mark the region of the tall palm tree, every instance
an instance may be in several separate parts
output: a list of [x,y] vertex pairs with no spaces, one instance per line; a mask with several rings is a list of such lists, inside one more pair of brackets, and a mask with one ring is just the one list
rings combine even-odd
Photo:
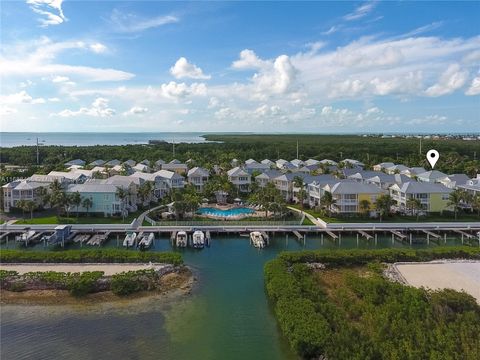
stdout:
[[370,210],[371,206],[370,200],[364,199],[359,202],[359,207],[362,214],[367,215]]
[[70,196],[71,204],[76,207],[76,216],[78,220],[79,211],[78,210],[82,200],[80,193],[78,191],[76,192],[71,194]]
[[321,197],[320,202],[322,207],[326,209],[329,216],[331,216],[331,210],[332,206],[336,203],[336,201],[333,197],[332,193],[328,191],[325,191],[324,195]]
[[129,194],[128,190],[127,190],[122,187],[117,187],[116,194],[120,200],[122,204],[122,210],[121,208],[123,222],[124,220],[125,222],[125,200],[129,195]]
[[376,209],[378,210],[380,217],[380,221],[382,221],[383,217],[389,214],[391,210],[391,206],[393,205],[393,200],[391,196],[387,194],[382,194],[377,198],[376,203]]
[[475,194],[477,195],[471,197],[470,203],[472,207],[472,209],[477,211],[478,216],[480,217],[480,193]]
[[419,210],[422,209],[422,205],[420,200],[416,198],[410,198],[406,201],[406,205],[407,209],[410,209],[414,215],[416,215],[418,221],[419,214]]
[[15,204],[15,205],[17,208],[22,210],[22,218],[26,217],[25,216],[25,203],[26,201],[22,199],[23,200],[18,200]]
[[449,197],[447,205],[453,207],[455,220],[457,220],[457,215],[458,209],[463,201],[465,197],[462,191],[458,189],[456,189],[449,194]]
[[86,210],[87,214],[88,214],[89,209],[93,207],[93,201],[89,198],[83,198],[82,205]]
[[29,212],[30,212],[30,219],[33,219],[33,212],[37,206],[35,202],[31,200],[26,200],[23,205],[25,210]]
[[304,201],[307,195],[307,194],[304,188],[305,186],[303,178],[299,176],[295,176],[293,180],[293,182],[294,186],[300,189],[297,195],[299,201],[302,209],[303,209],[304,205]]

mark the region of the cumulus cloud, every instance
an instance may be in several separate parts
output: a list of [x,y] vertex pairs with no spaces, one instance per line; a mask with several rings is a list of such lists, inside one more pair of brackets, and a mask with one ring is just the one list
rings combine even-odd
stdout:
[[468,71],[462,70],[458,64],[451,64],[440,77],[437,83],[426,89],[425,93],[427,96],[436,97],[444,95],[449,94],[462,87],[466,83],[468,76]]
[[0,115],[5,116],[17,113],[17,109],[15,108],[2,105],[0,105]]
[[8,95],[4,95],[0,96],[0,103],[3,104],[41,104],[45,103],[45,99],[41,98],[34,98],[30,95],[24,90],[20,91],[20,92]]
[[480,77],[476,76],[472,81],[471,84],[465,93],[467,95],[479,95],[480,93]]
[[190,85],[183,83],[179,83],[172,81],[167,84],[161,84],[161,93],[165,98],[177,100],[186,97],[190,95],[197,96],[202,96],[206,95],[207,91],[207,86],[203,83],[194,83]]
[[67,20],[63,13],[62,6],[63,0],[26,0],[27,3],[34,12],[40,15],[39,21],[42,27],[47,27],[50,25],[57,25],[62,23]]
[[110,19],[111,22],[115,31],[125,33],[132,33],[141,32],[149,29],[154,28],[160,27],[165,25],[179,22],[179,18],[173,15],[163,15],[147,18],[139,16],[135,14],[129,13],[124,13],[116,9],[112,13]]
[[144,114],[148,112],[148,108],[136,106],[133,107],[127,111],[123,113],[124,116],[133,115],[139,115]]
[[78,110],[74,110],[66,109],[58,113],[51,114],[52,116],[69,117],[74,117],[82,115],[96,117],[110,117],[116,114],[115,110],[109,107],[109,100],[104,98],[96,98],[92,103],[90,108],[83,107]]
[[195,64],[189,63],[185,57],[180,57],[176,62],[174,66],[170,68],[170,72],[175,78],[179,79],[183,78],[200,79],[209,79],[212,77],[203,73],[202,69],[196,66]]
[[268,66],[271,62],[260,59],[255,53],[255,52],[249,49],[245,49],[240,52],[239,59],[233,62],[232,67],[236,69],[259,69]]

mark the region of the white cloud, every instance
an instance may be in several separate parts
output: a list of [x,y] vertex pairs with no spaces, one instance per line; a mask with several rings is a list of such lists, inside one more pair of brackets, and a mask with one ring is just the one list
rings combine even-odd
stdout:
[[5,116],[17,113],[17,109],[15,109],[15,108],[2,105],[0,105],[0,115]]
[[46,27],[50,25],[57,25],[62,23],[67,20],[62,11],[62,6],[63,0],[26,0],[27,4],[29,4],[31,9],[36,13],[43,17],[38,19],[42,27]]
[[216,97],[211,97],[209,100],[208,106],[206,106],[210,109],[218,107],[220,104],[220,102],[218,98]]
[[89,47],[93,52],[98,53],[105,53],[107,51],[107,47],[103,44],[99,43],[92,43],[94,44],[90,44]]
[[60,99],[57,97],[51,97],[53,98],[48,98],[48,101],[51,102],[60,102]]
[[97,117],[109,117],[115,115],[115,110],[109,107],[109,101],[104,98],[96,98],[92,103],[90,108],[83,107],[76,111],[68,109],[63,110],[60,112],[51,114],[51,116],[69,117],[73,117],[81,115]]
[[359,19],[364,17],[370,13],[374,8],[377,4],[373,1],[369,1],[357,7],[353,12],[348,14],[343,17],[344,20],[350,21]]
[[69,77],[65,76],[55,76],[52,80],[53,83],[59,83],[66,82],[70,81]]
[[232,67],[236,69],[260,69],[267,66],[271,63],[260,59],[255,53],[255,52],[249,49],[245,49],[240,52],[240,59],[233,62]]
[[1,95],[0,98],[0,103],[3,104],[41,104],[45,103],[45,99],[41,98],[34,98],[30,95],[24,90],[20,91],[20,92],[8,95]]
[[154,17],[148,18],[144,18],[134,14],[128,13],[123,13],[116,9],[112,13],[110,19],[115,31],[119,32],[128,33],[132,33],[141,32],[149,29],[158,27],[173,23],[176,23],[180,21],[179,18],[173,15],[162,15]]
[[6,45],[3,53],[8,55],[8,57],[0,56],[0,75],[5,77],[12,76],[43,76],[50,77],[63,76],[80,77],[87,81],[115,81],[128,80],[134,77],[134,74],[116,69],[91,67],[79,65],[71,65],[55,63],[54,61],[58,54],[73,49],[94,51],[82,41],[76,41],[54,42],[45,36],[41,38],[30,42],[16,44],[13,46]]
[[183,83],[179,83],[172,81],[167,84],[161,84],[161,95],[165,97],[165,98],[177,100],[186,97],[190,95],[197,96],[202,96],[206,95],[207,89],[205,83],[194,83],[190,85]]
[[148,108],[136,106],[133,107],[127,111],[123,113],[124,116],[131,115],[139,115],[144,114],[148,112]]
[[467,95],[479,95],[480,93],[480,77],[476,76],[472,81],[470,86],[465,93]]
[[202,79],[209,79],[212,77],[203,73],[202,69],[198,67],[194,64],[189,63],[185,57],[180,57],[177,61],[174,66],[170,68],[170,72],[175,78],[179,79],[183,78]]
[[462,70],[459,64],[451,64],[440,77],[436,84],[426,89],[425,93],[427,96],[436,97],[444,95],[449,94],[462,87],[466,83],[468,76],[468,71]]

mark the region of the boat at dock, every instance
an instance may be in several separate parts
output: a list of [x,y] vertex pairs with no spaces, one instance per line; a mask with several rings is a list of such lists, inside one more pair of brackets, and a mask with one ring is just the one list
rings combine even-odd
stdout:
[[18,242],[23,242],[27,246],[29,241],[32,240],[36,233],[34,230],[27,230],[27,231],[18,236],[16,236],[15,240]]
[[185,247],[187,246],[188,238],[187,233],[184,231],[180,231],[176,234],[175,245],[178,247]]
[[257,231],[255,231],[250,233],[250,241],[253,246],[257,248],[263,248],[266,246],[266,242],[261,232]]
[[137,234],[134,232],[127,232],[127,234],[123,242],[123,246],[126,247],[132,247],[134,246]]
[[202,231],[198,230],[197,230],[193,233],[192,238],[192,244],[194,248],[204,248],[205,244],[205,235]]
[[154,233],[149,233],[143,235],[138,245],[139,248],[142,249],[148,248],[152,246],[154,238]]

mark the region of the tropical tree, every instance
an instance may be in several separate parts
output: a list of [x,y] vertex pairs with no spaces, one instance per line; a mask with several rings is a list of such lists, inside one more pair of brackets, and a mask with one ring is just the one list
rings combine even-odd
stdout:
[[129,195],[129,191],[126,189],[122,187],[118,187],[117,186],[116,195],[120,200],[122,204],[122,210],[121,208],[122,214],[122,218],[124,222],[125,220],[125,201]]
[[29,212],[30,212],[30,219],[33,219],[33,212],[37,206],[35,202],[31,200],[25,200],[23,204],[24,209]]
[[391,206],[393,205],[393,200],[391,196],[387,194],[383,194],[379,196],[378,197],[376,201],[376,209],[378,210],[380,217],[380,221],[382,221],[383,217],[389,215],[391,210]]
[[40,200],[40,203],[43,208],[47,205],[49,204],[49,199],[50,195],[47,188],[45,187],[39,187],[37,190],[37,195]]
[[332,193],[328,191],[325,191],[324,195],[320,198],[320,203],[323,209],[324,208],[327,212],[330,217],[331,215],[331,210],[332,206],[336,203],[336,201],[333,197]]
[[18,200],[15,204],[15,205],[17,208],[22,210],[22,218],[26,217],[25,216],[25,212],[26,208],[25,203],[26,201],[22,199],[23,200]]
[[365,199],[364,199],[360,201],[359,204],[360,211],[366,216],[369,212],[371,208],[371,204],[369,200]]
[[139,186],[138,190],[138,194],[143,203],[145,203],[146,200],[150,200],[153,189],[153,183],[149,181],[147,181],[145,182]]
[[457,214],[461,204],[464,200],[465,199],[465,195],[463,191],[459,189],[456,189],[449,194],[449,197],[447,205],[450,207],[453,207],[454,215],[455,220],[457,220]]
[[473,210],[476,210],[479,217],[480,217],[480,193],[477,193],[474,197],[473,195],[470,201],[470,205],[471,205]]
[[416,198],[409,198],[406,202],[406,207],[412,211],[412,214],[416,215],[418,221],[419,214],[419,210],[423,209],[422,208],[422,204],[420,200]]
[[78,220],[79,211],[78,211],[80,204],[81,206],[82,199],[80,194],[78,191],[73,193],[70,196],[70,201],[72,205],[76,207],[76,216]]
[[307,193],[305,189],[305,186],[303,178],[299,176],[295,176],[293,180],[293,183],[296,188],[299,188],[299,190],[297,194],[297,197],[300,203],[302,210],[304,207],[304,201],[307,196]]
[[93,207],[93,201],[89,198],[83,198],[82,202],[82,206],[86,209],[87,215],[89,210],[89,209]]

